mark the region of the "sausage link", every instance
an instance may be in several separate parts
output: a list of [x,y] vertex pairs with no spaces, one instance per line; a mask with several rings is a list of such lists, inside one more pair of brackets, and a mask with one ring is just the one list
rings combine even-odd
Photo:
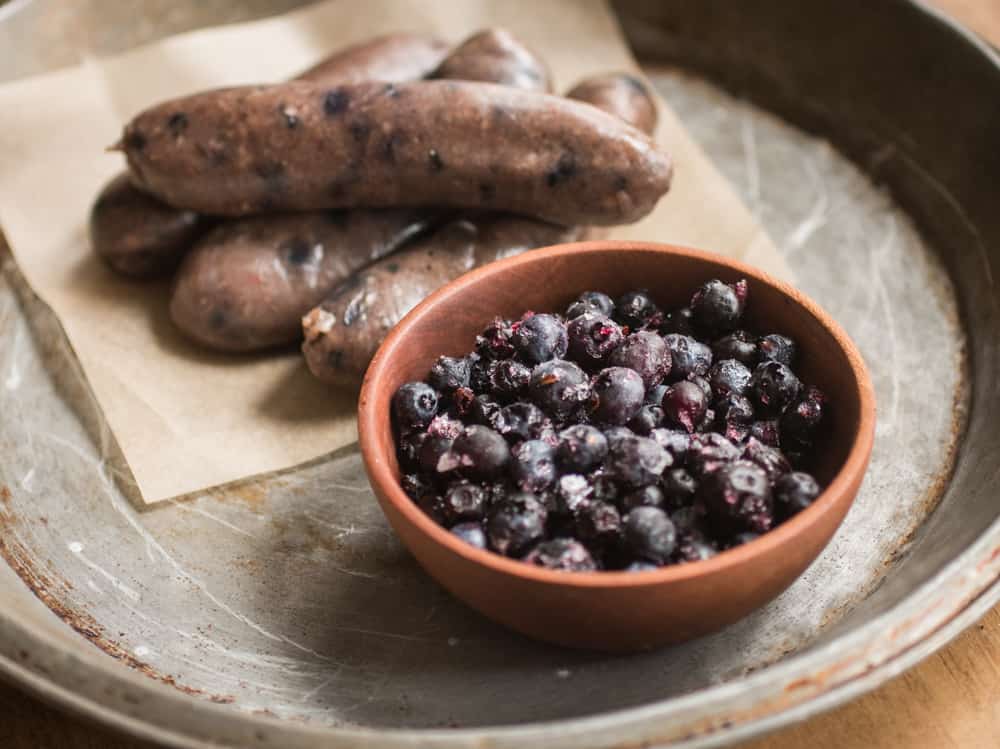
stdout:
[[[193,242],[214,223],[191,211],[172,207],[135,187],[125,174],[119,174],[102,190],[92,210],[90,221],[91,243],[96,253],[115,271],[134,278],[151,278],[165,276],[174,270]],[[405,81],[423,77],[440,64],[447,48],[445,43],[432,37],[403,33],[379,37],[337,52],[300,74],[299,79],[323,85],[334,85],[365,80]],[[288,112],[289,123],[295,113]]]
[[551,79],[548,69],[541,59],[505,29],[487,29],[472,36],[455,49],[429,77],[434,78],[485,82],[505,85],[525,90],[547,93],[551,91]]
[[[440,205],[519,213],[566,225],[632,223],[647,214],[670,186],[671,161],[646,135],[596,108],[558,97],[486,83],[455,81],[421,81],[397,85],[370,83],[328,88],[298,81],[271,87],[229,88],[174,100],[146,110],[126,126],[122,143],[132,170],[144,188],[171,204],[210,214],[239,215],[269,210],[311,210],[352,207]],[[284,115],[294,109],[294,126]]]
[[207,228],[208,220],[192,211],[172,207],[134,187],[127,173],[120,173],[102,189],[92,208],[89,224],[91,246],[102,260],[115,271],[132,278],[151,278],[165,275],[173,271],[192,242]]
[[625,122],[650,135],[655,131],[658,115],[654,97],[647,84],[635,76],[627,73],[607,73],[593,76],[581,81],[566,94],[568,98],[587,102],[619,118]]
[[409,310],[444,283],[475,267],[537,247],[571,241],[579,237],[581,230],[548,224],[533,219],[507,215],[498,215],[475,220],[455,220],[396,254],[372,265],[343,282],[325,300],[302,319],[304,337],[303,352],[310,370],[321,380],[330,384],[353,385],[359,383],[371,359],[387,333]]
[[[578,229],[563,229],[531,219],[499,216],[480,220],[455,221],[436,233],[390,257],[373,264],[353,278],[344,282],[302,320],[304,338],[303,351],[309,368],[319,379],[332,384],[358,384],[387,332],[429,293],[474,267],[536,247],[579,239],[583,233]],[[569,96],[597,107],[649,131],[655,126],[655,106],[651,93],[644,88],[645,103],[624,74],[596,76],[583,82],[569,92]]]
[[181,265],[170,301],[170,315],[177,326],[191,339],[219,351],[257,351],[294,342],[301,337],[301,317],[304,311],[319,303],[334,285],[366,265],[390,253],[428,228],[436,217],[423,209],[375,209],[334,212],[261,216],[220,224],[197,243]]

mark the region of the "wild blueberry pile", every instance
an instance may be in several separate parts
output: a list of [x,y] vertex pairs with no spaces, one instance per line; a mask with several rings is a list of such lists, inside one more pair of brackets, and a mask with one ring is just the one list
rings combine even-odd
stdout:
[[439,357],[424,382],[406,382],[394,395],[393,412],[404,491],[433,519],[469,544],[551,569],[576,571],[621,570],[638,571],[709,558],[719,551],[748,542],[809,505],[821,491],[816,479],[802,470],[817,440],[826,404],[821,391],[803,384],[794,372],[796,342],[778,333],[755,334],[740,327],[749,292],[745,279],[733,284],[711,279],[695,292],[688,306],[664,314],[646,290],[631,291],[614,300],[602,292],[585,291],[561,314],[527,312],[517,321],[496,318],[477,338],[475,350],[464,357]]

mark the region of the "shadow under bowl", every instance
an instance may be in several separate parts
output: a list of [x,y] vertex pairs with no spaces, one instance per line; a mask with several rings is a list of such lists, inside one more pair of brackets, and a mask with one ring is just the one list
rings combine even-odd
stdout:
[[[591,241],[539,249],[474,270],[434,292],[392,330],[370,365],[360,394],[358,424],[361,452],[374,492],[392,527],[425,570],[455,596],[488,617],[530,637],[567,646],[608,651],[635,651],[683,641],[720,629],[773,599],[799,576],[827,544],[847,512],[859,488],[872,450],[875,418],[874,393],[861,355],[845,333],[818,305],[793,288],[752,267],[709,252],[654,243]],[[829,398],[824,442],[812,468],[825,490],[811,506],[758,539],[705,560],[643,572],[559,572],[527,564],[467,545],[423,513],[401,488],[389,407],[395,390],[404,382],[423,379],[439,355],[463,355],[472,349],[475,337],[495,316],[518,317],[525,311],[561,311],[583,290],[601,290],[613,296],[644,287],[665,310],[685,305],[692,290],[713,277],[730,283],[745,277],[750,285],[745,325],[748,329],[790,335],[800,347],[796,370],[804,382],[818,386]]]

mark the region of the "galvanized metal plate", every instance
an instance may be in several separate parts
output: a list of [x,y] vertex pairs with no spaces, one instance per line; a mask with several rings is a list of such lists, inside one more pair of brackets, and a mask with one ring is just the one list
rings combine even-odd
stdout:
[[[392,536],[367,488],[356,451],[350,450],[290,473],[142,512],[132,507],[115,484],[115,448],[51,315],[25,289],[9,260],[0,285],[0,445],[0,548],[9,566],[0,566],[0,668],[30,687],[135,732],[178,744],[223,743],[274,746],[428,745],[607,746],[631,743],[711,743],[764,727],[881,680],[943,636],[941,627],[979,595],[980,606],[997,595],[984,592],[1000,571],[994,510],[967,486],[972,440],[959,449],[966,404],[985,364],[978,342],[996,334],[996,318],[984,316],[959,324],[959,302],[969,299],[970,281],[958,272],[959,292],[901,207],[823,140],[798,131],[764,111],[678,72],[656,73],[657,85],[775,238],[804,289],[820,301],[854,336],[871,367],[881,410],[871,471],[845,525],[818,561],[776,602],[717,635],[664,651],[628,657],[581,654],[540,645],[500,630],[455,602],[424,577]],[[966,331],[974,354],[974,377],[966,378]]]

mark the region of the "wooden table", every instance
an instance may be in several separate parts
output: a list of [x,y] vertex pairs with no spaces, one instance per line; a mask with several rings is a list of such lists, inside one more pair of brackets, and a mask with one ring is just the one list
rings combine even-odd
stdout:
[[[966,749],[974,747],[1000,747],[1000,608],[996,609],[944,650],[874,692],[847,705],[743,746],[741,749],[898,749]],[[0,747],[8,749],[151,749],[150,745],[117,735],[64,714],[0,683]],[[936,4],[1000,47],[1000,0],[932,0]]]

